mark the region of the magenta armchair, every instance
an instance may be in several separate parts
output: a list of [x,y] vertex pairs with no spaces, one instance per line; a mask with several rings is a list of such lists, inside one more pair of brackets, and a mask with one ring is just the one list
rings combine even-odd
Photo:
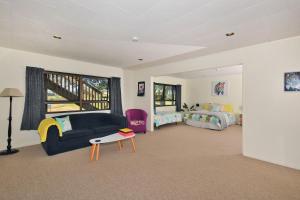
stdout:
[[146,130],[147,118],[147,112],[143,111],[145,110],[137,109],[129,109],[125,112],[126,116],[128,125],[128,128],[132,129],[135,133],[137,133],[141,132],[146,133],[147,129]]

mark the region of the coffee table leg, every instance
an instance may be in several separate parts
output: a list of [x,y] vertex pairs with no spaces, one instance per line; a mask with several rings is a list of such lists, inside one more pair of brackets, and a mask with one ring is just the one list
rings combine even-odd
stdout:
[[95,145],[97,146],[96,159],[97,160],[99,160],[100,152],[100,144]]
[[90,160],[93,160],[94,158],[94,156],[96,145],[97,144],[93,144],[91,147],[90,156]]
[[134,138],[131,138],[132,148],[133,146],[133,152],[137,152],[136,151],[135,141]]
[[121,151],[122,145],[121,146],[121,141],[117,141],[118,143],[119,150]]

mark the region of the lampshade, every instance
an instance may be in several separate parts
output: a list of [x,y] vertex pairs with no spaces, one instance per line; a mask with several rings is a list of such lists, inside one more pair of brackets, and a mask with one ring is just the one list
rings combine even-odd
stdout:
[[14,88],[6,88],[0,93],[0,97],[23,97],[23,94],[18,90],[20,89]]

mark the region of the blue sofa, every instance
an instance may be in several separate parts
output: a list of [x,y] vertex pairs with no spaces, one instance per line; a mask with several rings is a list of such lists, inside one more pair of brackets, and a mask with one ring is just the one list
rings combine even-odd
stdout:
[[59,137],[58,128],[54,125],[49,127],[47,134],[47,140],[41,144],[49,156],[64,152],[76,149],[85,147],[90,145],[89,140],[93,138],[102,137],[118,132],[118,130],[127,126],[126,118],[123,116],[106,113],[86,113],[82,114],[61,115],[55,118],[69,116],[72,127],[72,130],[63,133],[63,137]]

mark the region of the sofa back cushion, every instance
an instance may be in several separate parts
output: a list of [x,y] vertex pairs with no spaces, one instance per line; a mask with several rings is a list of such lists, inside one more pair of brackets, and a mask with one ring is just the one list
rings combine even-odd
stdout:
[[[111,118],[111,114],[107,113],[82,113],[78,114],[73,114],[69,115],[70,121],[73,129],[89,129],[97,127],[99,127],[107,125],[114,123],[113,122]],[[61,117],[65,117],[66,115],[62,116],[58,116]]]

